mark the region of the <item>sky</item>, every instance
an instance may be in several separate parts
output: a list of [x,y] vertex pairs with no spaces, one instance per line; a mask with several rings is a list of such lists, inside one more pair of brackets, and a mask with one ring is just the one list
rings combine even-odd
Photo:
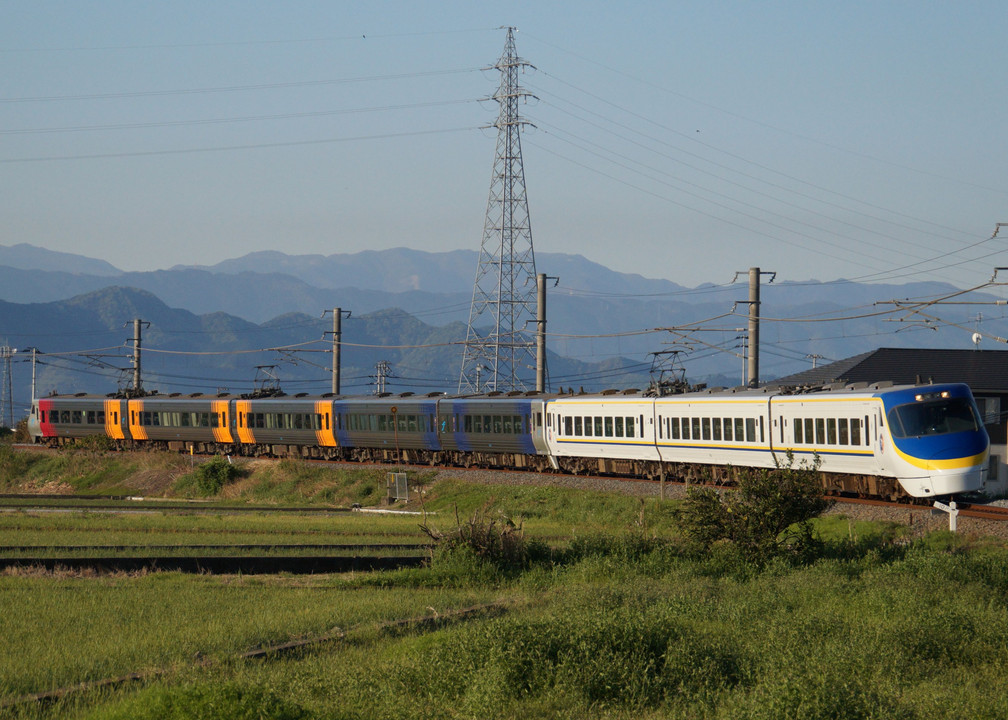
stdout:
[[0,33],[0,204],[3,214],[0,245],[23,243],[100,258],[128,271],[212,263],[262,250],[324,255],[401,247],[432,251],[480,248],[496,145],[498,71],[492,70],[512,26],[518,54],[525,60],[522,151],[534,246],[538,253],[577,253],[615,270],[695,285],[730,282],[735,272],[758,266],[786,280],[947,281],[964,288],[982,285],[1008,257],[996,224],[1008,220],[1005,125],[1008,3],[997,2],[509,2],[66,2],[6,0]]

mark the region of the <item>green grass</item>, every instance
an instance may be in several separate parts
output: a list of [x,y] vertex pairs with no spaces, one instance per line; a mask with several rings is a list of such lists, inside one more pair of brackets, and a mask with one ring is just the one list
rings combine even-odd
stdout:
[[[449,558],[434,567],[352,579],[314,579],[305,587],[291,587],[288,580],[158,577],[82,580],[5,579],[15,585],[48,583],[47,594],[63,598],[42,603],[40,620],[17,616],[10,623],[30,623],[24,634],[42,631],[43,619],[80,586],[68,623],[99,620],[72,632],[83,650],[111,656],[114,661],[88,668],[64,659],[67,647],[56,647],[37,661],[9,662],[0,675],[22,674],[21,688],[52,676],[53,667],[65,678],[177,663],[173,672],[150,685],[94,694],[76,708],[89,717],[150,717],[214,697],[213,706],[240,710],[250,697],[275,710],[264,717],[370,718],[543,717],[572,718],[929,718],[1004,717],[1008,701],[996,688],[1008,664],[1008,552],[989,550],[981,554],[937,552],[921,545],[905,548],[900,557],[884,560],[872,552],[850,560],[821,560],[806,565],[774,562],[759,570],[732,567],[725,559],[695,558],[667,542],[645,547],[628,539],[579,549],[564,561],[508,578],[464,557]],[[346,629],[345,637],[292,656],[252,661],[228,660],[228,654],[255,643],[323,631],[333,625]],[[449,609],[498,600],[502,608],[464,621],[448,619]],[[441,623],[389,627],[386,619],[432,615],[431,608],[447,618]],[[159,596],[156,614],[131,600]],[[13,648],[21,659],[37,649],[22,642]],[[217,660],[206,667],[191,660],[196,652]],[[124,643],[107,644],[108,622]],[[28,591],[18,600],[28,604],[38,598]]]
[[[998,718],[1008,716],[1008,698],[998,690],[1008,669],[1008,551],[1001,542],[935,533],[910,543],[896,524],[855,523],[837,515],[815,521],[818,540],[806,554],[749,563],[730,543],[718,542],[705,552],[685,540],[676,525],[673,503],[554,488],[469,485],[430,477],[425,479],[426,523],[447,531],[481,512],[494,521],[512,520],[529,538],[550,540],[551,549],[515,566],[478,557],[467,546],[437,552],[431,567],[338,576],[191,576],[172,573],[110,576],[17,573],[0,575],[0,699],[151,669],[163,674],[141,682],[80,692],[48,705],[27,704],[7,711],[25,717],[130,718],[186,717],[347,718],[713,718]],[[216,514],[107,515],[96,513],[0,514],[0,541],[102,538],[129,543],[179,542],[342,542],[359,538],[422,539],[419,516],[243,514],[222,511]],[[301,497],[317,503],[323,485],[348,495],[368,479],[289,468],[265,480],[258,469],[221,490],[234,501]],[[290,654],[252,660],[237,655],[256,646],[326,635],[337,627],[343,633]]]

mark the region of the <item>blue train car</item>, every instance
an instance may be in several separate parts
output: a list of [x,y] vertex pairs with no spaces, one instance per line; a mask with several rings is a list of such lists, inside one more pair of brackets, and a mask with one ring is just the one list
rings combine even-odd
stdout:
[[544,430],[544,398],[521,394],[503,396],[445,398],[438,402],[438,430],[443,451],[449,462],[464,465],[472,464],[546,469]]
[[398,461],[409,462],[428,461],[429,453],[436,453],[441,449],[436,423],[438,398],[443,396],[439,393],[423,396],[407,394],[381,397],[339,398],[333,402],[338,444],[349,458],[370,461]]

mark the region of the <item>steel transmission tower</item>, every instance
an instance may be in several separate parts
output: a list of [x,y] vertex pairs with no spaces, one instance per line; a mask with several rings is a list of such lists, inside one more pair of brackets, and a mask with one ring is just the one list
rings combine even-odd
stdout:
[[492,98],[499,103],[499,117],[493,126],[499,130],[480,255],[475,281],[458,391],[464,393],[491,391],[525,390],[535,382],[535,341],[526,326],[536,321],[536,274],[520,142],[520,129],[527,123],[518,113],[519,101],[533,96],[522,89],[518,82],[519,72],[532,65],[517,57],[512,27],[508,27],[505,50],[494,67],[501,73],[500,86]]

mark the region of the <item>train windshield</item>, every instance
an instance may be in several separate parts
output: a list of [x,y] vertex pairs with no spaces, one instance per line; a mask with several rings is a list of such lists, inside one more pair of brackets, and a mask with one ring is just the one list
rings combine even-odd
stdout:
[[918,437],[979,430],[979,420],[972,404],[968,400],[961,398],[948,398],[932,401],[910,403],[894,407],[888,414],[891,431],[894,437]]

